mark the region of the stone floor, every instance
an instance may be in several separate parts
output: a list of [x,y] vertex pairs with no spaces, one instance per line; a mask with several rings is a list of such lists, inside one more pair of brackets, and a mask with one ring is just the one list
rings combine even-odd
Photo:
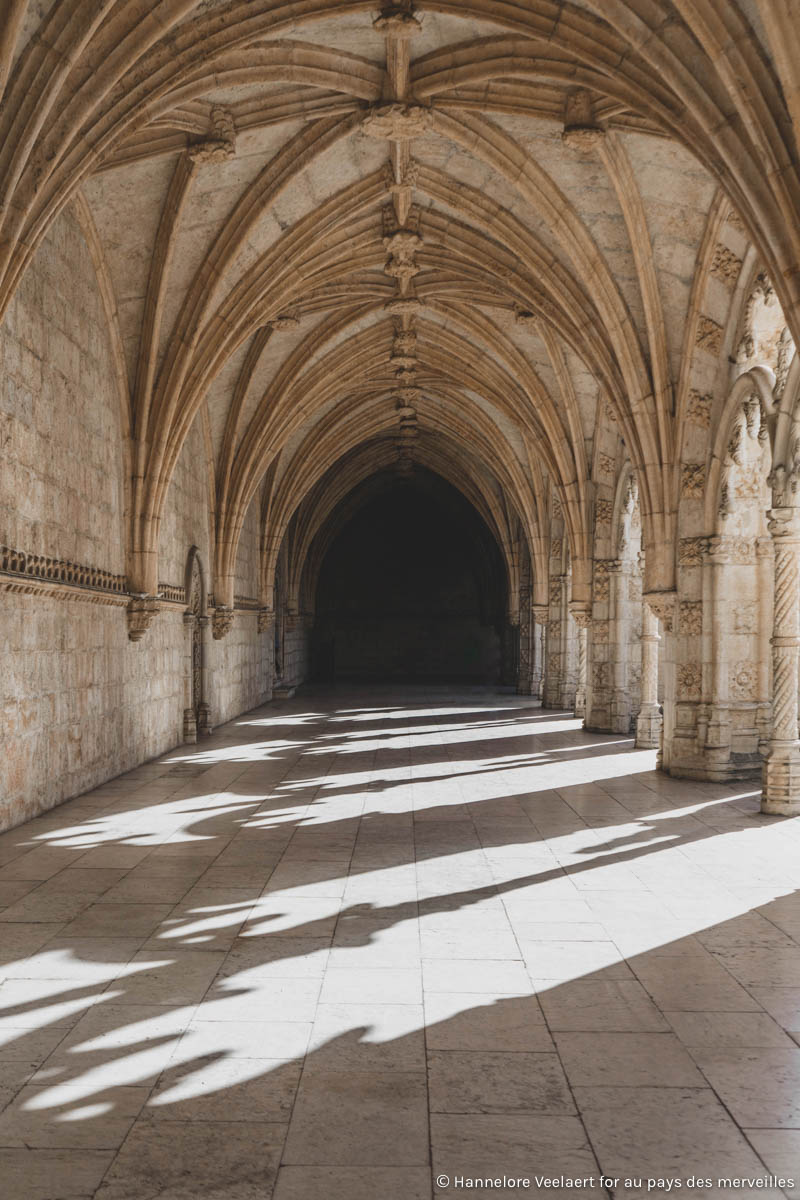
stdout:
[[[760,816],[754,789],[679,782],[655,773],[652,752],[637,752],[628,738],[587,734],[574,719],[508,693],[379,690],[311,692],[239,718],[199,746],[178,749],[0,838],[0,1190],[3,1200],[262,1200],[422,1200],[427,1197],[554,1195],[536,1176],[581,1178],[597,1196],[665,1196],[680,1176],[683,1196],[800,1196],[800,823]],[[470,1187],[469,1180],[505,1177],[531,1185]],[[759,1185],[770,1176],[795,1178],[796,1188]],[[718,1187],[718,1178],[753,1181]]]

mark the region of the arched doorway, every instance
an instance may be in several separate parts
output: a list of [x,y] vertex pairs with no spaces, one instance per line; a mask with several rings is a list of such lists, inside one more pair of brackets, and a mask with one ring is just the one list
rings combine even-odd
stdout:
[[417,469],[409,479],[388,474],[381,487],[337,529],[334,513],[333,534],[321,565],[316,590],[313,670],[319,680],[393,680],[492,683],[501,682],[507,603],[505,570],[498,545],[480,515],[455,488],[430,471]]

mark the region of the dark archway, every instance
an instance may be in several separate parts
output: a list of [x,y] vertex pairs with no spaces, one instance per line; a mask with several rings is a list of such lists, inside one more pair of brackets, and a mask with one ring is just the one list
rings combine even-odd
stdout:
[[408,480],[387,473],[377,496],[372,489],[366,501],[335,536],[323,560],[316,593],[314,671],[317,679],[392,679],[497,683],[501,679],[502,638],[507,605],[505,571],[499,548],[482,518],[456,489],[431,472],[418,469]]

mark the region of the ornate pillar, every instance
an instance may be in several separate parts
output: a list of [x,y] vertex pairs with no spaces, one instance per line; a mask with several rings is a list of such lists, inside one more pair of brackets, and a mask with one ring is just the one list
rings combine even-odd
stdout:
[[[772,648],[773,686],[773,705],[772,728],[764,760],[762,812],[779,815],[794,815],[800,813],[800,740],[798,736],[798,648],[800,644],[800,511],[797,507],[781,506],[770,510],[769,530],[772,536],[774,549],[774,600]],[[781,499],[790,490],[781,488]]]
[[195,690],[199,681],[196,671],[194,644],[195,640],[194,635],[196,616],[191,610],[183,613],[184,639],[184,702],[183,725],[183,742],[192,744],[197,742],[197,724],[194,706]]
[[197,731],[200,736],[210,736],[213,731],[209,693],[208,645],[211,620],[207,614],[196,618],[199,631],[200,653],[199,678],[200,688],[199,694],[200,698],[197,714]]
[[658,650],[660,639],[658,628],[658,620],[648,604],[642,601],[642,622],[641,645],[642,660],[641,675],[641,707],[636,720],[636,748],[651,749],[659,747],[662,721],[658,700]]
[[548,616],[548,605],[533,604],[531,610],[533,635],[532,640],[532,661],[531,694],[541,700],[543,695],[545,676],[545,639]]
[[592,620],[591,613],[588,609],[572,609],[572,616],[578,628],[578,673],[574,711],[574,716],[584,720],[586,713],[588,654],[588,631]]

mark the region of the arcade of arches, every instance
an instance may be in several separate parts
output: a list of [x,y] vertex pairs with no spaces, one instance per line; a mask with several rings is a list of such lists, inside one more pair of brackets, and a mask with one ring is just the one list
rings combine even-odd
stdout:
[[[316,675],[382,672],[381,644],[441,675],[494,679],[582,716],[589,731],[634,732],[672,776],[721,781],[763,774],[766,813],[799,811],[798,640],[800,513],[800,207],[798,16],[793,0],[438,1],[373,4],[352,0],[6,2],[0,44],[0,404],[4,726],[1,821],[10,826]],[[364,512],[402,480],[444,531],[449,503],[477,530],[465,590],[454,583],[448,638],[445,596],[409,579],[407,613],[364,613],[392,589],[369,589],[330,612],[331,549],[356,535],[381,540]],[[387,543],[361,556],[385,568]]]
[[[339,1200],[430,1200],[431,1165],[535,1169],[537,1152],[556,1175],[630,1169],[800,1176],[800,867],[800,364],[800,0],[0,0],[0,1189],[5,1200],[199,1200]],[[774,1181],[749,1195],[800,1196]]]

